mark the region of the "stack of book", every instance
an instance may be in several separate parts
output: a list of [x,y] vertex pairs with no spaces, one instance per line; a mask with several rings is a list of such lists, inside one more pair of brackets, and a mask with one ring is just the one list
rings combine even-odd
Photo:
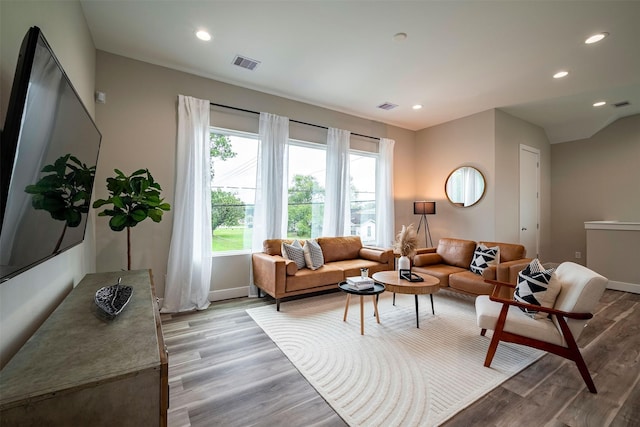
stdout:
[[352,289],[359,290],[366,290],[374,288],[374,280],[368,277],[355,276],[347,278],[347,283]]

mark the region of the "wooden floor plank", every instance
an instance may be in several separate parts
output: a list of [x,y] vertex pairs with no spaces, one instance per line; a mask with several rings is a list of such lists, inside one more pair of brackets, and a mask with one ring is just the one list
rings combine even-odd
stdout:
[[[280,350],[246,313],[247,308],[269,305],[275,310],[273,298],[243,298],[212,303],[208,310],[176,315],[162,314],[165,342],[169,350],[170,406],[168,418],[170,427],[203,426],[297,426],[342,427],[346,424],[303,377]],[[510,426],[517,425],[576,426],[589,425],[623,427],[640,425],[640,358],[639,329],[640,295],[607,290],[598,304],[596,315],[578,340],[599,392],[596,396],[588,392],[574,364],[554,355],[547,355],[449,420],[444,426]]]

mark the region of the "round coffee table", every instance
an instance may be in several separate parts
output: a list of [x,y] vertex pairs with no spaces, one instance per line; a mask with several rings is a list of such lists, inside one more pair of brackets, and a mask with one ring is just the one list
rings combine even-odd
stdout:
[[364,335],[364,318],[363,297],[368,295],[372,296],[374,307],[374,312],[377,322],[380,323],[377,306],[377,298],[379,294],[385,291],[385,285],[380,283],[374,283],[374,289],[358,290],[349,286],[347,282],[342,282],[338,284],[341,291],[347,293],[347,297],[344,314],[343,321],[346,321],[350,302],[350,298],[352,294],[360,296],[360,313],[361,331],[361,335]]
[[410,282],[401,278],[400,280],[398,271],[383,271],[374,273],[372,277],[374,281],[385,285],[387,291],[394,293],[393,302],[395,306],[395,293],[406,294],[412,294],[415,296],[416,318],[416,324],[419,329],[419,318],[418,313],[419,309],[418,302],[418,295],[424,295],[429,294],[431,299],[432,314],[435,314],[433,302],[433,294],[439,290],[439,279],[429,275],[421,273],[415,273],[425,281],[419,282]]

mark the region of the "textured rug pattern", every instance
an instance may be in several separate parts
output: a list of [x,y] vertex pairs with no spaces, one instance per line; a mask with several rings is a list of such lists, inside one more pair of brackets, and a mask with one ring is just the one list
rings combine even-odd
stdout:
[[543,354],[539,351],[515,345],[501,343],[490,368],[485,368],[483,364],[490,338],[480,336],[476,323],[473,298],[441,292],[433,296],[436,314],[432,315],[428,296],[420,296],[420,329],[416,328],[414,296],[397,294],[395,307],[390,293],[382,293],[379,302],[380,325],[375,322],[371,297],[365,297],[365,336],[360,336],[359,297],[352,296],[347,322],[343,322],[345,294],[337,293],[282,303],[280,313],[272,306],[249,309],[248,313],[278,346],[302,374],[350,426],[432,426],[440,424],[530,364]]

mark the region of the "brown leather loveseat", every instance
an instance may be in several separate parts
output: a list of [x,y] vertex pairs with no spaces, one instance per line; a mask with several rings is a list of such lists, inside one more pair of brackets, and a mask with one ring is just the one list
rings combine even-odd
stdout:
[[284,258],[281,252],[282,243],[292,244],[293,240],[279,239],[268,239],[263,242],[263,252],[252,254],[253,277],[254,283],[261,290],[275,298],[278,312],[280,308],[280,299],[284,297],[299,295],[337,288],[337,284],[352,276],[360,276],[360,268],[369,268],[369,276],[378,271],[393,270],[394,266],[394,258],[392,250],[380,248],[363,246],[359,236],[346,236],[342,237],[320,237],[316,239],[322,251],[324,259],[324,265],[315,270],[308,268],[298,268],[295,262]]
[[432,248],[420,249],[413,259],[413,270],[419,272],[431,275],[440,279],[440,288],[475,295],[490,295],[495,287],[483,280],[489,279],[516,284],[518,273],[532,260],[525,257],[526,251],[523,245],[497,242],[477,242],[488,247],[500,247],[499,263],[488,267],[483,270],[481,275],[470,271],[470,267],[477,245],[475,241],[449,238],[439,239],[438,247]]

